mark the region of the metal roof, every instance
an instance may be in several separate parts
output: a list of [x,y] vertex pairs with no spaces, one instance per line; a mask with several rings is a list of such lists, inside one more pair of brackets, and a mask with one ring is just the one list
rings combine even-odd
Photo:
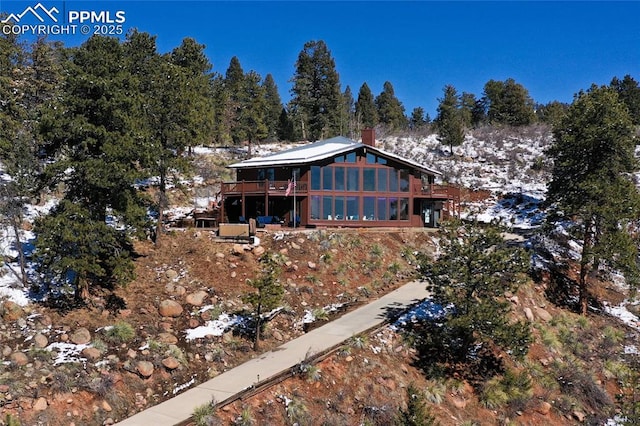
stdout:
[[427,173],[438,175],[442,174],[435,170],[413,161],[385,151],[378,148],[361,143],[342,136],[332,138],[285,150],[272,154],[261,157],[256,157],[232,164],[227,167],[236,169],[255,168],[259,168],[279,166],[294,166],[310,164],[322,160],[363,148],[387,158]]

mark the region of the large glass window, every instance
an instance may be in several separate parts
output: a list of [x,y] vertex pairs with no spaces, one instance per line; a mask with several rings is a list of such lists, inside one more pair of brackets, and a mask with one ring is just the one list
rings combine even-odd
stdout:
[[346,218],[349,220],[359,220],[359,197],[346,197]]
[[392,192],[397,192],[399,187],[398,172],[396,169],[390,169],[389,172],[389,191]]
[[398,220],[398,199],[396,198],[389,198],[389,219],[392,220]]
[[381,197],[380,197],[376,199],[377,211],[377,219],[380,220],[387,220],[389,219],[388,215],[387,206],[387,198]]
[[377,173],[378,177],[377,184],[377,190],[380,192],[386,192],[388,189],[387,180],[388,174],[388,170],[386,169],[378,169]]
[[364,168],[363,171],[363,190],[366,191],[375,191],[375,186],[376,172],[375,174],[376,169],[372,168]]
[[311,219],[312,219],[316,220],[321,218],[320,203],[320,196],[314,195],[315,196],[311,196]]
[[409,218],[409,199],[407,198],[400,198],[400,207],[399,205],[400,213],[400,220],[408,220]]
[[311,169],[311,189],[314,190],[320,190],[321,188],[321,168],[318,166],[312,166]]
[[335,171],[335,190],[338,191],[343,191],[345,188],[345,168],[343,167],[334,167]]
[[324,196],[322,197],[323,209],[322,215],[323,219],[333,220],[333,197],[328,196]]
[[366,156],[366,163],[369,164],[375,164],[376,162],[376,157],[375,155],[371,153],[367,153]]
[[322,189],[325,190],[333,190],[333,168],[331,167],[323,167],[322,170]]
[[347,191],[358,191],[360,190],[359,181],[359,176],[360,168],[351,167],[347,169]]
[[375,198],[373,197],[364,197],[363,200],[363,220],[374,220],[376,219],[375,214]]
[[345,162],[350,163],[356,163],[356,154],[355,152],[351,152],[347,154],[346,153]]
[[334,211],[335,215],[334,219],[337,220],[344,220],[345,218],[344,199],[345,198],[341,196],[337,196],[336,198],[335,196],[335,204]]
[[408,192],[409,190],[409,171],[405,169],[401,169],[403,170],[400,170],[400,190],[403,192]]

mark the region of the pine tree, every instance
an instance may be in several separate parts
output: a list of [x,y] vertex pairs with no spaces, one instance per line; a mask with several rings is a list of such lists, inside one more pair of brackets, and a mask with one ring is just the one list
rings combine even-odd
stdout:
[[415,107],[412,111],[410,122],[410,126],[412,130],[417,131],[423,128],[427,123],[425,119],[425,110],[421,107]]
[[536,108],[536,114],[537,118],[540,122],[548,124],[553,126],[558,124],[566,114],[569,105],[557,101],[553,101],[543,105],[538,105]]
[[[40,271],[45,274],[50,273],[54,264],[67,265],[67,273],[58,274],[59,278],[76,276],[76,296],[85,298],[91,285],[106,285],[116,281],[121,282],[129,275],[121,272],[131,270],[131,247],[128,233],[143,233],[146,226],[146,207],[133,183],[142,176],[138,154],[144,151],[144,145],[134,135],[137,122],[135,83],[131,73],[122,65],[127,62],[118,39],[94,36],[79,47],[71,50],[63,99],[64,108],[51,107],[41,120],[41,128],[45,143],[43,149],[51,161],[44,171],[50,185],[64,184],[64,200],[48,219],[57,225],[72,230],[76,225],[96,238],[86,250],[96,250],[109,264],[104,275],[88,262],[84,261],[83,249],[73,250],[66,246],[60,233],[65,231],[53,226],[36,226],[36,258],[55,259],[51,263],[41,262]],[[107,217],[113,217],[122,227],[106,226]],[[49,288],[53,294],[58,288]],[[74,220],[82,221],[77,225]]]
[[435,120],[436,127],[438,132],[438,138],[441,143],[449,145],[451,155],[453,155],[453,146],[459,146],[463,143],[465,134],[463,119],[460,109],[460,102],[455,87],[448,85],[443,90],[445,95],[440,101],[437,110],[438,114]]
[[621,101],[625,103],[629,110],[632,121],[635,125],[640,125],[640,87],[637,81],[636,81],[629,75],[625,75],[621,81],[616,77],[613,78],[611,82],[611,87],[617,91]]
[[350,86],[347,86],[342,96],[342,103],[340,125],[340,134],[345,136],[349,138],[353,138],[356,133],[355,104],[352,92]]
[[633,124],[627,108],[614,89],[605,86],[599,87],[594,85],[588,91],[579,93],[558,125],[553,128],[554,143],[547,153],[554,161],[551,181],[548,186],[547,199],[561,217],[575,220],[571,233],[582,245],[578,282],[580,311],[586,315],[590,295],[588,279],[592,272],[600,271],[605,265],[623,272],[629,285],[633,288],[637,286],[640,273],[637,262],[638,249],[632,233],[640,211],[640,196],[632,178],[637,166],[634,154],[636,143]]
[[190,108],[186,111],[186,115],[183,119],[184,124],[181,130],[190,132],[186,144],[189,149],[195,146],[211,142],[214,112],[212,101],[211,72],[212,66],[204,52],[205,46],[188,37],[182,41],[180,46],[172,50],[170,54],[170,62],[180,67],[188,80],[187,84],[182,87],[183,96],[189,100]]
[[407,402],[407,406],[406,410],[401,410],[395,423],[398,426],[432,426],[437,425],[436,418],[431,414],[427,404],[427,400],[423,392],[412,383],[407,388],[406,392]]
[[292,141],[295,139],[294,126],[291,119],[290,119],[286,108],[282,108],[278,121],[278,136],[279,140],[284,141]]
[[407,120],[404,112],[404,108],[401,102],[397,98],[392,84],[388,81],[386,81],[383,86],[383,91],[376,97],[375,101],[376,109],[378,114],[379,122],[383,124],[390,130],[396,130],[405,128],[407,124]]
[[335,68],[335,62],[325,42],[321,40],[306,42],[296,61],[296,69],[293,79],[292,98],[289,110],[295,118],[295,125],[300,128],[300,133],[303,139],[312,141],[337,135],[340,130],[340,113],[342,96],[340,90],[339,76]]
[[531,124],[535,121],[534,103],[525,87],[510,78],[503,82],[491,80],[485,84],[484,91],[484,96],[488,106],[487,117],[491,123],[513,126],[523,126]]
[[237,140],[247,141],[248,145],[248,155],[251,156],[252,144],[264,139],[267,135],[268,130],[265,121],[265,115],[267,110],[265,93],[263,88],[260,84],[261,76],[254,71],[251,71],[244,76],[243,85],[239,94],[239,100],[240,108],[238,111],[236,121],[232,132]]
[[248,280],[248,284],[257,291],[244,295],[243,301],[252,305],[254,309],[255,324],[254,345],[254,350],[258,350],[262,325],[262,316],[264,312],[269,311],[277,307],[281,302],[284,293],[284,289],[279,281],[280,269],[280,264],[276,255],[271,253],[265,253],[260,259],[261,268],[260,275],[254,279]]
[[444,307],[450,307],[444,318],[428,323],[430,335],[422,337],[440,357],[440,361],[467,362],[483,349],[491,348],[495,345],[517,356],[522,356],[527,353],[530,336],[527,324],[521,321],[513,322],[510,318],[511,304],[504,296],[506,291],[515,292],[522,281],[528,268],[528,258],[522,249],[507,246],[496,227],[485,227],[459,222],[451,222],[443,230],[442,255],[434,261],[424,259],[421,263],[421,270],[436,303]]
[[358,97],[355,106],[355,110],[356,118],[362,129],[363,128],[374,128],[378,123],[378,115],[375,104],[373,94],[365,81],[359,89]]
[[264,79],[262,86],[264,92],[266,112],[265,115],[265,124],[267,128],[267,133],[266,138],[272,140],[278,140],[278,128],[280,115],[283,108],[283,105],[278,90],[277,86],[271,74],[267,74]]
[[211,79],[211,86],[213,110],[212,138],[214,142],[220,145],[228,145],[232,144],[231,134],[231,130],[233,118],[230,113],[228,105],[230,104],[230,96],[225,86],[225,79],[220,73],[216,73]]

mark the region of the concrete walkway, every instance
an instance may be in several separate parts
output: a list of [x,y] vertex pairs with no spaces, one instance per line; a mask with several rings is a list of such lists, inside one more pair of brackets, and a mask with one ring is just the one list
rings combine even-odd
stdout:
[[158,426],[165,425],[175,425],[190,418],[195,407],[214,401],[223,401],[261,381],[268,379],[290,369],[312,355],[333,347],[355,335],[382,324],[387,319],[390,312],[403,310],[410,305],[427,297],[426,283],[415,281],[407,284],[390,293],[335,320],[311,331],[273,350],[269,351],[175,397],[141,412],[117,424],[120,425]]

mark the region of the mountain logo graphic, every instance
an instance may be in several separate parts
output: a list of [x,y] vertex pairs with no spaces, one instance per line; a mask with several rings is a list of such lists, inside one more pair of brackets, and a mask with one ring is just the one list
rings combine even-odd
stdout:
[[60,11],[55,7],[50,8],[52,9],[48,9],[40,3],[37,3],[34,7],[28,6],[24,11],[18,14],[13,13],[1,21],[3,23],[7,23],[11,21],[14,23],[19,23],[26,15],[30,14],[43,23],[45,22],[45,18],[42,16],[45,16],[55,23],[57,23],[58,19],[56,15]]

